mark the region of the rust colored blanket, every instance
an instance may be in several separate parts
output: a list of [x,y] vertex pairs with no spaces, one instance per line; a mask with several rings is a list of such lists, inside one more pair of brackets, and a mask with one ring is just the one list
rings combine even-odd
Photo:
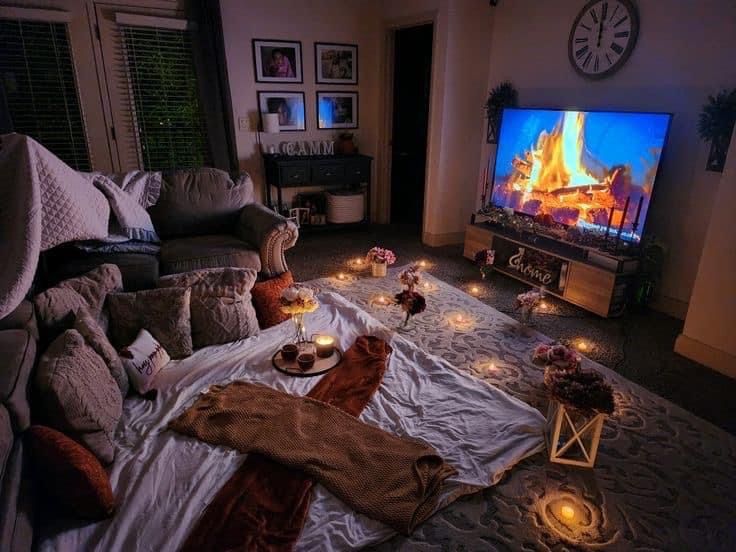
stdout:
[[225,387],[215,386],[169,425],[174,430],[213,444],[228,446],[244,452],[255,452],[272,459],[286,467],[300,470],[324,486],[350,507],[407,535],[434,511],[443,483],[455,470],[441,459],[431,447],[416,441],[400,438],[373,426],[365,424],[339,409],[310,397],[295,397],[265,386],[241,382],[235,382]]
[[[293,548],[300,534],[309,510],[313,480],[303,472],[287,468],[258,454],[249,454],[245,461],[214,497],[185,543],[182,551],[221,550],[244,551],[263,550],[286,551]],[[321,378],[308,394],[312,398],[328,403],[356,417],[361,413],[382,381],[391,349],[384,341],[375,337],[361,336],[345,353],[340,365]]]

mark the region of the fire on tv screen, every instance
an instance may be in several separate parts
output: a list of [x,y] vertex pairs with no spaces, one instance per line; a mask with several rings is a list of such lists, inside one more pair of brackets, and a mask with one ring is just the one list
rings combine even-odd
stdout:
[[504,109],[497,151],[491,202],[496,206],[507,207],[529,215],[549,215],[556,221],[566,225],[605,231],[610,222],[611,232],[617,232],[623,217],[622,238],[631,241],[640,241],[671,116],[661,113],[596,112],[536,109]]

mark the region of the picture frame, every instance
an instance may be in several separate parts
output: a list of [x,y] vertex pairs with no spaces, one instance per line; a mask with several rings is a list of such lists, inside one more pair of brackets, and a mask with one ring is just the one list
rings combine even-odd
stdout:
[[358,85],[358,46],[354,44],[315,42],[314,47],[315,71],[315,82],[319,84]]
[[354,129],[358,128],[359,107],[357,92],[334,91],[317,91],[316,96],[316,101],[318,129]]
[[295,41],[268,39],[252,39],[252,47],[254,66],[254,73],[256,82],[271,83],[303,83],[303,72],[301,42]]
[[259,111],[260,127],[263,128],[263,113],[279,113],[279,128],[280,132],[291,131],[306,131],[305,93],[300,91],[257,91]]

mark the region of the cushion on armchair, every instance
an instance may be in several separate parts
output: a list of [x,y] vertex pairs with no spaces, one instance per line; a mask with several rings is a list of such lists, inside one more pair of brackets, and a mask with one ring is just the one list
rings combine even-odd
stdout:
[[249,178],[242,178],[234,183],[226,172],[212,168],[199,168],[201,169],[171,171],[163,173],[163,179],[159,200],[149,211],[159,236],[164,239],[186,236],[232,233],[242,207],[253,200],[252,183]]
[[198,236],[165,240],[162,245],[161,252],[161,274],[175,274],[210,268],[232,267],[239,268],[250,268],[257,271],[261,271],[261,261],[259,252],[253,249],[252,246],[232,235],[215,234],[211,235]]

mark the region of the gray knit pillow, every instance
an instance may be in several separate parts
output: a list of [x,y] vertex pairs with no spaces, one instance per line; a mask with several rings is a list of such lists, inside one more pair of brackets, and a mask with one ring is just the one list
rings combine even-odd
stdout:
[[191,291],[187,288],[165,288],[140,291],[136,293],[120,293],[108,295],[107,304],[110,316],[110,334],[112,343],[119,350],[131,344],[135,339],[141,329],[146,329],[166,350],[172,359],[180,359],[191,355],[193,351],[192,346],[190,304]]
[[62,431],[85,446],[104,463],[111,463],[114,457],[113,435],[122,414],[122,399],[120,391],[103,359],[88,345],[78,331],[72,329],[66,331],[55,339],[41,358],[36,373],[35,381],[46,425]]
[[260,330],[251,298],[251,289],[255,282],[257,275],[256,270],[243,268],[215,268],[194,271],[161,277],[156,285],[160,288],[186,287],[191,289],[191,311],[192,341],[195,348],[230,342],[257,334]]
[[127,396],[129,388],[129,383],[128,376],[117,352],[110,342],[102,328],[96,320],[89,312],[86,308],[80,308],[76,313],[74,327],[84,338],[87,344],[102,358],[119,388],[123,399]]

